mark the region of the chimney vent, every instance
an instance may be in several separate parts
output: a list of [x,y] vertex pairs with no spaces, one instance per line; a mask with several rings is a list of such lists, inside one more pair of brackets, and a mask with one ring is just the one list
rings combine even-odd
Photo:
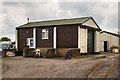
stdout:
[[27,23],[29,23],[29,18],[27,18]]

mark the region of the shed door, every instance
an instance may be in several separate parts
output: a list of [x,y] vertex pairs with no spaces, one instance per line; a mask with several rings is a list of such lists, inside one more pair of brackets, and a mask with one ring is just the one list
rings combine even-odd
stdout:
[[87,44],[87,52],[89,53],[93,53],[94,51],[94,32],[95,31],[91,30],[88,29]]

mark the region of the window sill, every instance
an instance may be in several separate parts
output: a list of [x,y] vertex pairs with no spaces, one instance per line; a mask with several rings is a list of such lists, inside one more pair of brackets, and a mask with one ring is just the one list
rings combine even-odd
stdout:
[[41,38],[44,39],[49,39],[47,38]]
[[36,48],[34,47],[28,47],[31,48]]

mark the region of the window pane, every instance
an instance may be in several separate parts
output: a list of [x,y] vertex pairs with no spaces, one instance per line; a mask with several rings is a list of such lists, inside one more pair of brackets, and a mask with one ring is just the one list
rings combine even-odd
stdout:
[[45,38],[45,32],[42,33],[42,38]]
[[48,32],[46,32],[46,38],[48,38]]
[[46,32],[46,29],[42,29],[42,32]]
[[29,38],[27,38],[26,43],[28,46],[29,44]]
[[42,29],[42,39],[48,39],[48,29]]
[[33,47],[33,39],[30,39],[30,47]]

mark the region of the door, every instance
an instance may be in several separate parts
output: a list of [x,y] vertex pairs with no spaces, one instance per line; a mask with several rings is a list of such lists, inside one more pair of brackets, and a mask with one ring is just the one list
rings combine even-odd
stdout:
[[87,53],[93,53],[94,51],[94,31],[93,30],[89,30],[88,28],[88,32],[87,36],[88,34],[87,39]]
[[104,52],[107,52],[107,41],[104,41]]

